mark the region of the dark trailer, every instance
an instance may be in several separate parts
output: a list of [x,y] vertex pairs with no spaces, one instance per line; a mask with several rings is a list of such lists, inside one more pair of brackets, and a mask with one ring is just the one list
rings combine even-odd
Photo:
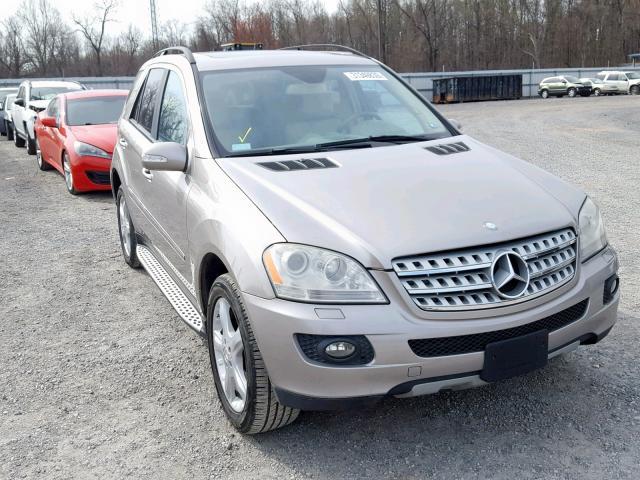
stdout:
[[436,79],[433,80],[433,103],[452,103],[478,101],[495,100],[520,99],[522,95],[522,75],[488,75],[486,76],[466,76]]

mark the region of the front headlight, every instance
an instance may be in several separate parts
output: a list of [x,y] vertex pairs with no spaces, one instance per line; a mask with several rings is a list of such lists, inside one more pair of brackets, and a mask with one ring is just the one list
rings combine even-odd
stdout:
[[599,208],[589,197],[587,197],[580,211],[579,216],[580,254],[583,263],[604,248],[607,244],[606,234]]
[[264,252],[263,259],[267,272],[277,297],[284,299],[315,303],[387,303],[386,298],[368,272],[358,263],[345,255],[315,247],[289,243],[273,244]]
[[111,155],[99,148],[89,144],[83,142],[75,141],[74,144],[74,149],[76,153],[80,156],[89,156],[100,157],[104,158],[111,159]]

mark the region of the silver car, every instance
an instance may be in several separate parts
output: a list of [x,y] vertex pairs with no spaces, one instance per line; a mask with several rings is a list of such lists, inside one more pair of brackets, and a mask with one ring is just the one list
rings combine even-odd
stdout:
[[7,125],[10,120],[10,105],[8,105],[7,97],[16,93],[18,89],[14,88],[6,87],[8,88],[0,88],[0,135],[7,135]]
[[615,324],[619,297],[618,257],[607,241],[599,209],[585,193],[542,170],[464,135],[389,68],[357,52],[293,50],[193,53],[176,47],[162,51],[142,66],[121,117],[111,173],[123,257],[131,267],[143,266],[187,325],[206,338],[218,397],[229,420],[242,433],[258,433],[284,426],[296,419],[300,410],[324,410],[366,406],[386,397],[407,397],[483,385],[542,368],[549,358],[601,340]]

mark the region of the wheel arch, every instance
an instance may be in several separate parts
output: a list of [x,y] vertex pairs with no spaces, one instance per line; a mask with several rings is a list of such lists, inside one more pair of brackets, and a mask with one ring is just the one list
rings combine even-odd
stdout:
[[213,253],[209,252],[201,260],[199,270],[199,298],[204,316],[207,317],[207,307],[209,292],[214,282],[219,276],[229,272],[229,269],[219,256]]
[[122,183],[118,172],[116,168],[111,168],[110,176],[112,177],[110,178],[111,184],[111,189],[114,200],[115,202],[117,197],[117,193]]

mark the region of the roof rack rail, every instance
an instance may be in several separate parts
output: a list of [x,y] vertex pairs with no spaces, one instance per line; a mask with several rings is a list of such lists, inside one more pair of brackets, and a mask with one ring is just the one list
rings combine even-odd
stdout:
[[367,58],[371,58],[371,57],[353,48],[337,44],[307,44],[303,45],[299,45],[279,48],[282,50],[301,50],[309,48],[332,48],[352,53],[356,55],[361,56]]
[[184,55],[190,64],[196,64],[196,61],[190,49],[186,47],[182,46],[173,46],[171,47],[165,48],[159,51],[153,56],[154,58],[159,56],[171,54],[180,54]]

